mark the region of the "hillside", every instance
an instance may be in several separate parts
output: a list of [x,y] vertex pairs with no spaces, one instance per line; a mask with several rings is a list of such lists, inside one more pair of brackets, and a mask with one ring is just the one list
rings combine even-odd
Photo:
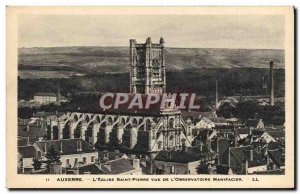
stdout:
[[[54,47],[52,48],[19,48],[19,74],[21,78],[31,78],[37,76],[36,78],[42,78],[48,73],[53,75],[49,77],[65,78],[78,73],[87,74],[91,72],[104,73],[125,73],[129,72],[129,47]],[[189,69],[218,68],[233,68],[242,67],[267,68],[270,60],[275,61],[275,68],[284,68],[284,50],[250,49],[216,49],[194,48],[166,48],[166,67],[168,71],[179,71]],[[55,75],[58,70],[59,72]]]

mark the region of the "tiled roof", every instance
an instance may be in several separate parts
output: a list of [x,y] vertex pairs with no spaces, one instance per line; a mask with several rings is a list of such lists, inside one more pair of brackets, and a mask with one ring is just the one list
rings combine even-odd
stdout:
[[206,147],[208,146],[203,145],[202,147],[202,151],[200,150],[200,146],[194,147],[188,147],[187,149],[187,153],[190,153],[188,154],[193,155],[200,159],[201,158],[206,157],[206,156],[209,152],[208,148]]
[[21,125],[19,125],[18,128],[18,136],[25,137],[29,136],[32,137],[44,137],[47,133],[45,129],[39,126],[29,126],[29,129],[30,130],[26,131],[27,130],[27,126]]
[[87,164],[89,165],[80,166],[79,169],[79,174],[83,174],[87,173],[94,174],[104,174],[104,172],[99,168],[97,164]]
[[284,148],[284,145],[278,142],[272,142],[272,141],[269,143],[268,143],[267,147],[268,145],[268,150],[272,150],[282,148]]
[[218,174],[228,175],[230,168],[229,166],[219,165],[216,166],[217,171],[217,175]]
[[34,146],[19,146],[18,149],[18,153],[24,158],[29,158],[36,157],[37,155],[37,154],[36,150]]
[[223,117],[213,117],[208,119],[212,120],[211,121],[218,124],[219,123],[227,123],[226,119]]
[[25,137],[27,136],[26,129],[27,131],[27,126],[25,125],[18,125],[18,136]]
[[[94,147],[82,139],[64,139],[60,140],[54,140],[38,141],[34,143],[40,148],[40,150],[44,152],[46,143],[47,145],[47,151],[53,145],[55,150],[56,149],[59,153],[61,150],[61,145],[62,147],[62,151],[61,155],[65,155],[82,153],[86,153],[96,151],[92,148]],[[81,151],[77,149],[80,147],[80,141],[81,143]]]
[[[216,138],[214,139],[213,140],[211,146],[212,146],[212,150],[216,152],[217,150],[217,144],[218,146],[219,144],[218,148],[219,146],[219,154],[220,156],[224,154],[226,151],[227,150],[228,150],[230,146],[229,141],[228,139],[221,139],[219,138],[218,140],[218,144],[217,143],[217,138]],[[227,153],[228,155],[228,152]]]
[[264,132],[265,131],[259,130],[253,130],[252,133],[253,136],[259,136],[260,137]]
[[237,128],[237,132],[240,134],[250,134],[250,128]]
[[272,150],[268,151],[268,153],[271,159],[279,166],[283,166],[285,165],[285,161],[284,154],[281,150],[277,149],[279,150]]
[[99,151],[99,154],[98,155],[100,159],[108,158],[106,159],[110,160],[114,160],[120,158],[121,158],[125,155],[124,153],[114,152],[103,151]]
[[182,163],[187,163],[196,161],[200,160],[199,158],[194,155],[187,153],[189,152],[179,151],[159,151],[157,155],[154,160],[161,161],[171,162]]
[[[266,164],[266,162],[261,154],[260,154],[250,146],[243,146],[245,147],[241,147],[231,148],[230,151],[231,155],[237,160],[240,166],[242,166],[246,159],[248,162],[248,166],[250,167],[261,166]],[[251,158],[250,154],[252,149],[253,156],[253,160],[251,160]]]
[[[104,173],[105,174],[118,174],[126,172],[133,170],[134,170],[134,168],[128,160],[123,158],[122,158],[107,162],[106,163],[101,165],[101,169]],[[110,169],[107,167],[106,166],[106,165],[110,166]]]
[[18,146],[27,146],[29,142],[31,144],[32,144],[36,141],[40,140],[39,139],[38,137],[29,137],[29,140],[28,137],[18,137]]
[[285,136],[285,132],[283,131],[266,131],[266,133],[267,133],[274,138],[286,137]]

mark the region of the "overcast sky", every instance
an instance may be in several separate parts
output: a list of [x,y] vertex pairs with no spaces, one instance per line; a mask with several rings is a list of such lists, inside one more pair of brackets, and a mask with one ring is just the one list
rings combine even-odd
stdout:
[[130,15],[113,16],[103,15],[86,15],[82,16],[76,15],[65,15],[23,16],[19,18],[19,32],[18,36],[19,47],[46,47],[69,46],[129,46],[129,39],[133,38],[140,42],[144,42],[148,36],[152,37],[152,42],[158,42],[160,37],[164,37],[167,47],[198,48],[251,48],[280,49],[284,49],[284,16],[269,16],[265,15],[257,16],[195,16],[176,16],[158,15],[152,16]]

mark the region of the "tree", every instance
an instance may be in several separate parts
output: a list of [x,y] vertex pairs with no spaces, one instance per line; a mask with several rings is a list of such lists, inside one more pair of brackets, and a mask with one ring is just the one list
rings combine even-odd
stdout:
[[221,117],[227,118],[231,118],[236,116],[235,106],[234,108],[230,103],[226,102],[227,103],[223,103],[219,108],[217,111],[217,115]]
[[53,145],[52,145],[48,151],[47,152],[45,156],[47,159],[46,161],[48,169],[49,169],[49,165],[52,163],[60,163],[60,156],[59,152],[55,149]]
[[251,118],[253,119],[253,118],[257,117],[259,112],[260,112],[260,108],[258,102],[254,100],[249,100],[245,101],[241,101],[237,104],[236,109],[236,113],[238,118],[239,118],[243,121],[245,121]]
[[208,165],[204,162],[206,161],[200,161],[199,165],[196,167],[196,170],[197,174],[209,174]]
[[40,170],[42,165],[42,162],[36,157],[34,157],[33,160],[33,166],[35,171]]

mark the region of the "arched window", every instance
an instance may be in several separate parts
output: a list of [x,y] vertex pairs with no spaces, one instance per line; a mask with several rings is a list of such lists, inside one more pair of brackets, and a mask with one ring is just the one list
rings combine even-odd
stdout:
[[85,119],[87,123],[91,120],[90,119],[88,115],[86,115]]
[[158,150],[161,150],[162,148],[162,142],[160,140],[158,143],[157,141]]
[[137,125],[138,123],[137,119],[135,117],[134,119],[133,117],[132,124]]
[[169,128],[174,128],[174,120],[175,119],[171,118],[169,120]]
[[126,123],[126,122],[125,118],[123,118],[122,117],[121,122],[124,126]]
[[108,123],[111,124],[113,123],[113,121],[112,117],[109,117],[108,119]]
[[171,135],[168,142],[169,143],[168,147],[172,148],[174,145],[174,137],[175,136]]

